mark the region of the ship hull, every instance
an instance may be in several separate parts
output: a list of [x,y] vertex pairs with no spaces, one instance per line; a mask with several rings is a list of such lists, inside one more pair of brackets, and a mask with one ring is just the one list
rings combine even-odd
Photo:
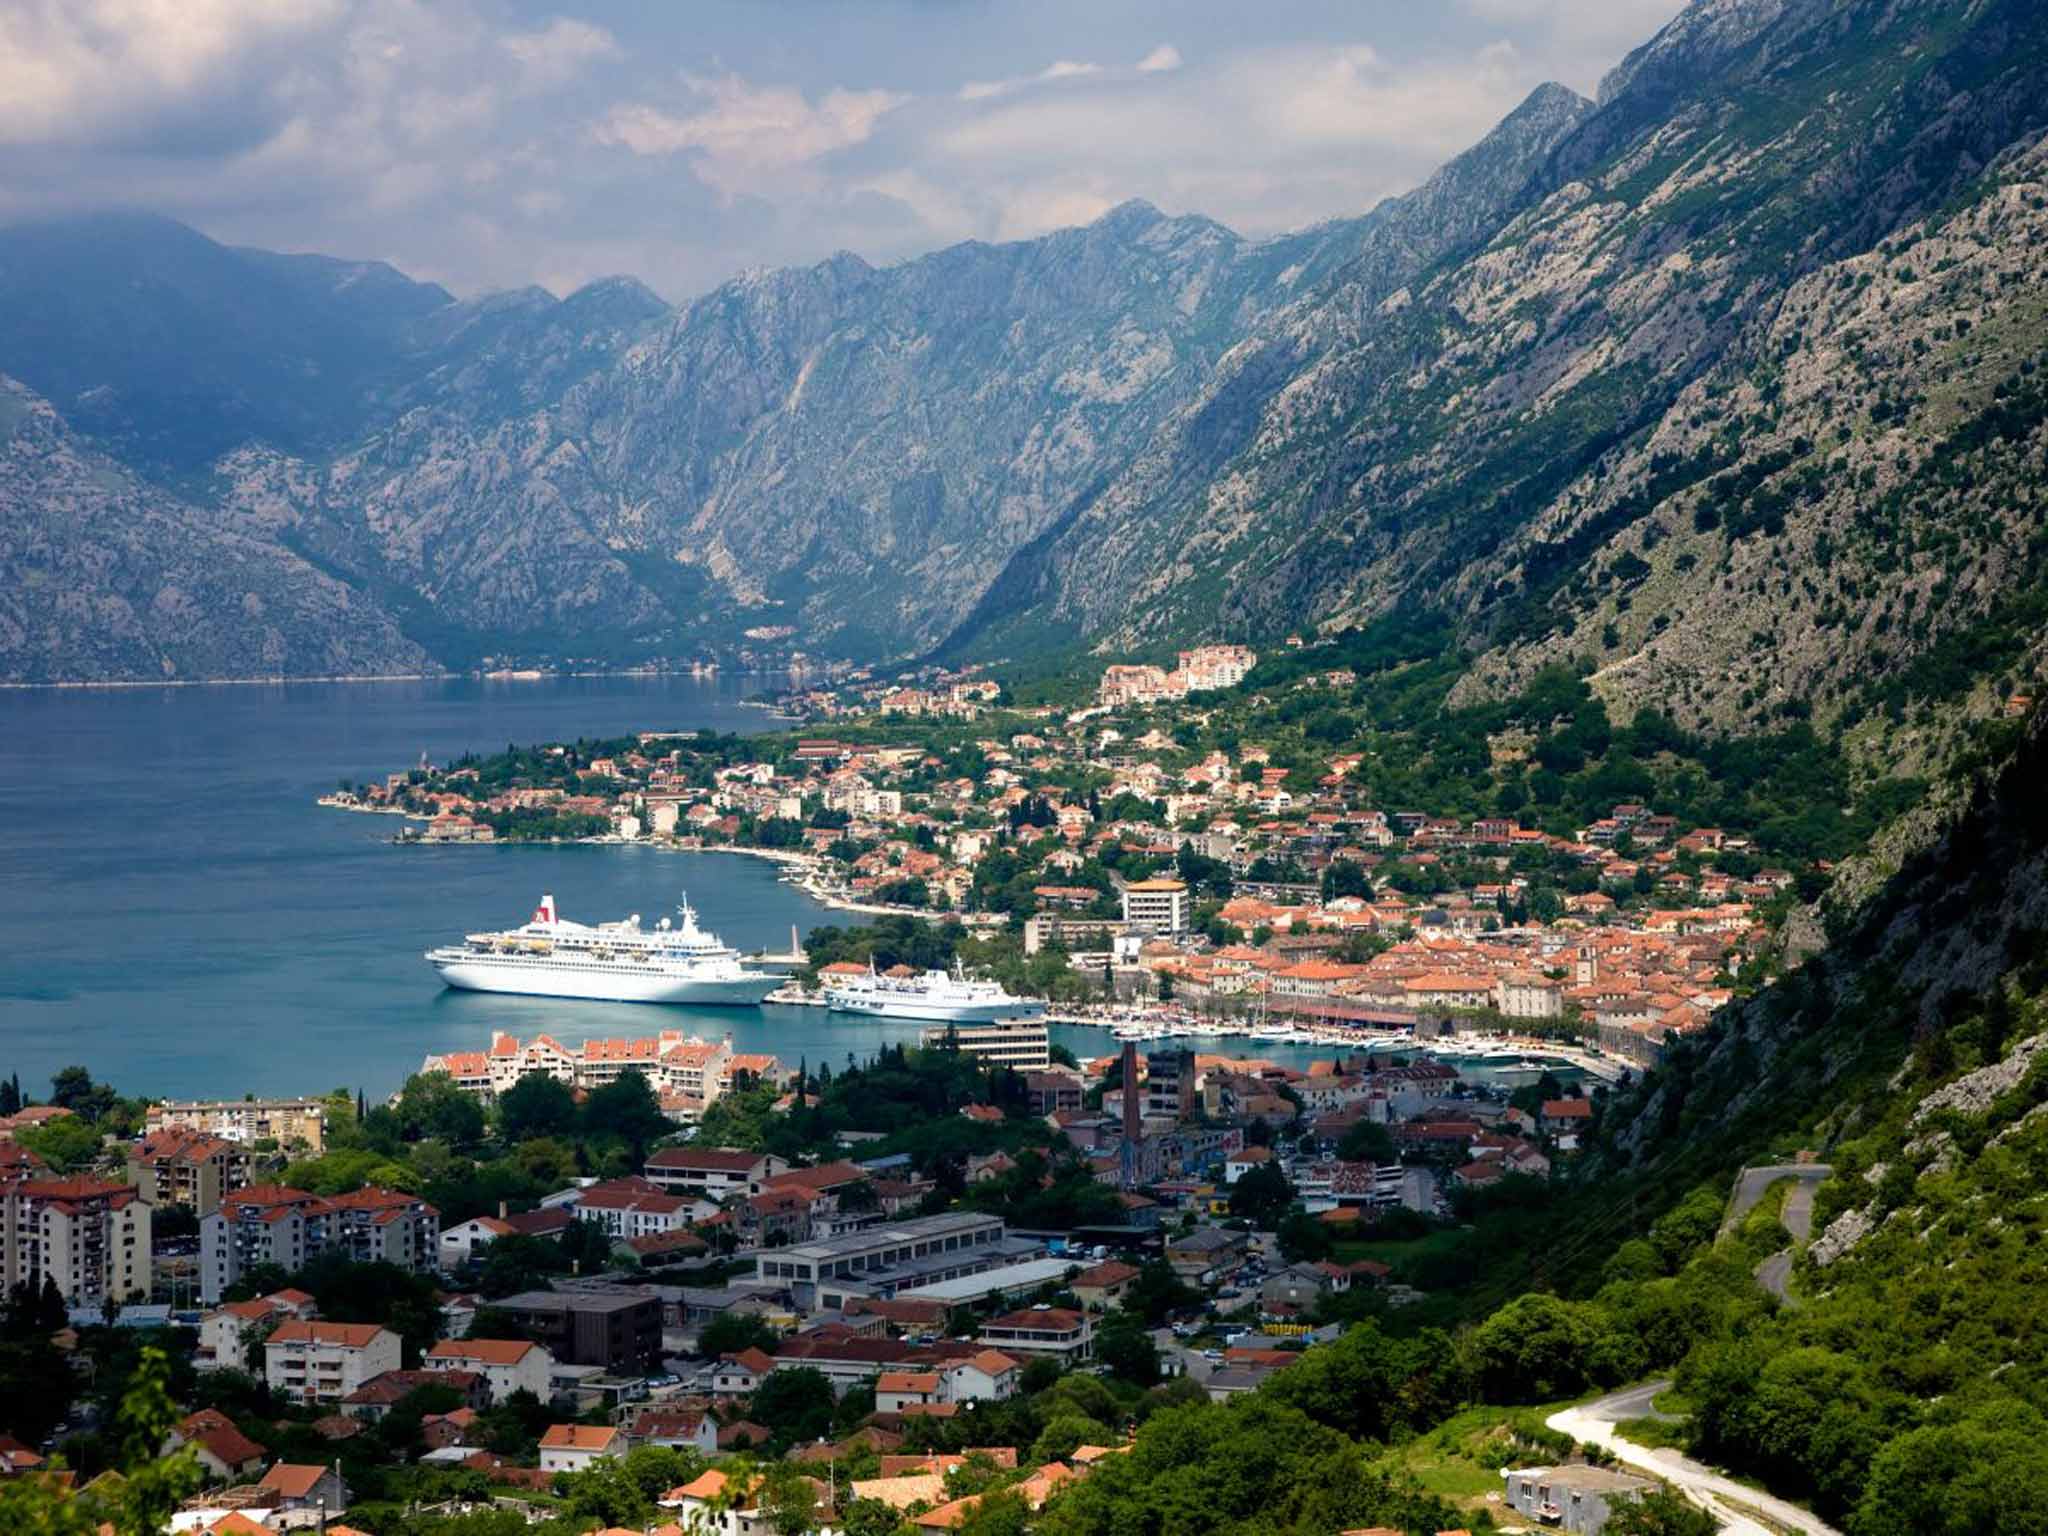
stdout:
[[1039,1005],[1029,1003],[983,1004],[927,1002],[905,997],[877,998],[828,993],[826,1000],[831,1011],[931,1023],[986,1024],[1028,1020],[1044,1011]]
[[757,1006],[786,980],[779,975],[763,974],[720,979],[665,976],[658,974],[628,974],[563,967],[522,966],[467,959],[429,959],[448,987],[479,992],[600,1001],[718,1006]]

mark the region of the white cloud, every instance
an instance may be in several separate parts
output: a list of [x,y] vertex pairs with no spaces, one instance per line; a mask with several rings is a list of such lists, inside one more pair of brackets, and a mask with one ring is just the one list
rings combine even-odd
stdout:
[[802,165],[867,140],[880,120],[912,99],[906,94],[884,90],[831,89],[813,102],[792,86],[755,86],[733,73],[720,77],[683,76],[686,87],[706,105],[680,116],[640,102],[617,105],[593,130],[596,141],[644,156],[689,153],[698,178],[729,196],[748,190],[759,175]]
[[384,258],[462,290],[635,271],[675,298],[702,291],[740,267],[808,261],[842,245],[884,262],[962,239],[1034,236],[1138,196],[1259,234],[1362,211],[1476,140],[1542,78],[1584,88],[1679,8],[1683,0],[1453,0],[1345,28],[1346,7],[1269,7],[1253,42],[1194,7],[1167,22],[1095,0],[1035,0],[1026,17],[1008,8],[885,6],[856,26],[819,7],[815,26],[791,27],[789,6],[631,7],[625,0],[0,0],[0,217],[115,204],[153,206],[233,242]]
[[338,17],[339,0],[10,0],[0,7],[0,143],[99,144],[146,135],[166,110],[199,105],[196,99],[214,90],[248,94],[252,56],[309,38]]
[[577,77],[591,63],[618,57],[621,51],[612,34],[600,26],[559,16],[538,32],[510,34],[500,39],[500,46],[515,59],[527,84],[538,89],[553,89]]
[[1102,72],[1101,66],[1091,62],[1061,59],[1032,75],[993,81],[974,81],[963,84],[958,93],[959,99],[967,103],[1002,97],[1033,86],[1098,75]]

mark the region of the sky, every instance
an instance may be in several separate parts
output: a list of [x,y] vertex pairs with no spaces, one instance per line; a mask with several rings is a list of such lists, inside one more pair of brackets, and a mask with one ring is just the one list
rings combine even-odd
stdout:
[[1546,79],[1592,95],[1603,73],[1678,11],[1681,0],[560,0],[0,0],[0,223],[106,206],[160,211],[231,243],[383,260],[466,295],[538,282],[561,295],[596,277],[629,272],[678,303],[747,268],[814,262],[842,249],[888,263],[968,239],[1011,240],[1089,221],[1129,197],[1214,218],[1253,237],[1363,212],[1467,147]]

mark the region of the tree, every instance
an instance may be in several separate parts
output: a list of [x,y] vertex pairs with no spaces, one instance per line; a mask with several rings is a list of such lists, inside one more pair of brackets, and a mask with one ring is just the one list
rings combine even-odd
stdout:
[[505,1142],[516,1144],[539,1138],[567,1137],[575,1132],[577,1117],[576,1105],[571,1088],[545,1073],[531,1071],[520,1078],[498,1098],[497,1111],[500,1135]]
[[1520,1296],[1494,1312],[1472,1335],[1473,1366],[1484,1399],[1495,1403],[1536,1402],[1572,1396],[1590,1383],[1590,1362],[1599,1344],[1599,1327],[1593,1308],[1539,1293]]
[[1247,1220],[1262,1228],[1274,1225],[1286,1212],[1294,1199],[1294,1190],[1277,1164],[1269,1161],[1254,1165],[1231,1186],[1230,1209],[1232,1216]]
[[1603,1530],[1611,1536],[1713,1536],[1720,1529],[1718,1521],[1670,1488],[1661,1488],[1611,1506],[1608,1520]]
[[807,1367],[774,1370],[755,1391],[749,1409],[750,1418],[771,1430],[782,1445],[822,1438],[832,1427],[836,1399],[829,1380],[820,1371]]
[[1105,1445],[1116,1443],[1116,1432],[1101,1420],[1070,1412],[1050,1419],[1031,1447],[1030,1460],[1036,1463],[1070,1458],[1079,1446],[1091,1444]]
[[845,1506],[840,1526],[845,1536],[910,1536],[915,1530],[896,1508],[876,1498],[864,1497],[853,1500]]
[[94,1085],[89,1069],[80,1065],[71,1065],[60,1069],[52,1078],[51,1105],[77,1112],[78,1106],[91,1100]]
[[1031,1508],[1021,1494],[1005,1489],[986,1494],[968,1511],[956,1529],[963,1536],[1025,1536],[1030,1529]]
[[75,1116],[52,1118],[41,1125],[23,1128],[14,1133],[14,1140],[38,1155],[56,1172],[69,1172],[88,1166],[96,1160],[101,1152],[103,1139],[100,1133],[84,1120]]
[[1121,1304],[1123,1313],[1140,1319],[1149,1326],[1158,1326],[1171,1312],[1196,1305],[1201,1295],[1183,1282],[1163,1258],[1151,1258],[1140,1265],[1138,1276],[1125,1291]]
[[1315,1261],[1329,1258],[1335,1246],[1328,1224],[1304,1212],[1294,1211],[1285,1216],[1279,1224],[1276,1234],[1283,1256],[1291,1262]]
[[644,1161],[646,1150],[653,1143],[672,1133],[675,1128],[660,1108],[659,1101],[641,1073],[629,1070],[621,1073],[614,1081],[591,1092],[583,1105],[581,1118],[584,1137],[592,1139],[615,1138],[623,1141],[630,1150],[630,1164],[637,1169]]
[[483,1138],[486,1117],[478,1100],[458,1086],[447,1072],[435,1072],[408,1077],[395,1108],[403,1139],[416,1142],[430,1137],[454,1147],[469,1147]]
[[1348,1162],[1368,1162],[1376,1164],[1390,1164],[1400,1160],[1387,1126],[1361,1117],[1347,1129],[1337,1148],[1337,1157]]
[[145,1345],[117,1412],[112,1435],[124,1481],[111,1520],[117,1536],[157,1536],[183,1499],[200,1485],[201,1474],[188,1448],[167,1456],[162,1454],[163,1443],[180,1416],[169,1395],[170,1364],[162,1348]]
[[477,1284],[478,1293],[489,1299],[495,1299],[546,1286],[548,1276],[569,1271],[569,1260],[559,1244],[550,1239],[518,1233],[509,1233],[497,1238],[484,1248]]
[[599,1522],[606,1527],[639,1526],[651,1516],[653,1505],[618,1461],[608,1456],[594,1461],[583,1471],[558,1473],[553,1485],[572,1514]]
[[1096,1356],[1117,1379],[1139,1387],[1150,1387],[1160,1380],[1160,1363],[1157,1349],[1148,1333],[1132,1318],[1117,1316],[1105,1323],[1096,1336]]
[[698,1352],[706,1357],[717,1358],[727,1354],[737,1354],[749,1348],[757,1348],[770,1353],[778,1340],[777,1332],[758,1314],[730,1311],[721,1313],[704,1326],[699,1335]]

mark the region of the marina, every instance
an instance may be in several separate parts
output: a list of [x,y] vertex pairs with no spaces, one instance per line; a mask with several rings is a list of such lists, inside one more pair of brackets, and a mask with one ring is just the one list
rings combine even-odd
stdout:
[[1618,1083],[1631,1075],[1631,1065],[1577,1044],[1552,1039],[1508,1034],[1454,1034],[1429,1036],[1381,1027],[1366,1028],[1328,1020],[1279,1019],[1263,1014],[1237,1021],[1175,1008],[1119,1008],[1106,1005],[1052,1010],[1047,1015],[1048,1023],[1107,1030],[1114,1039],[1163,1044],[1231,1040],[1297,1048],[1306,1047],[1393,1057],[1426,1057],[1449,1064],[1479,1066],[1494,1076],[1537,1076],[1557,1066],[1566,1066],[1604,1083]]

